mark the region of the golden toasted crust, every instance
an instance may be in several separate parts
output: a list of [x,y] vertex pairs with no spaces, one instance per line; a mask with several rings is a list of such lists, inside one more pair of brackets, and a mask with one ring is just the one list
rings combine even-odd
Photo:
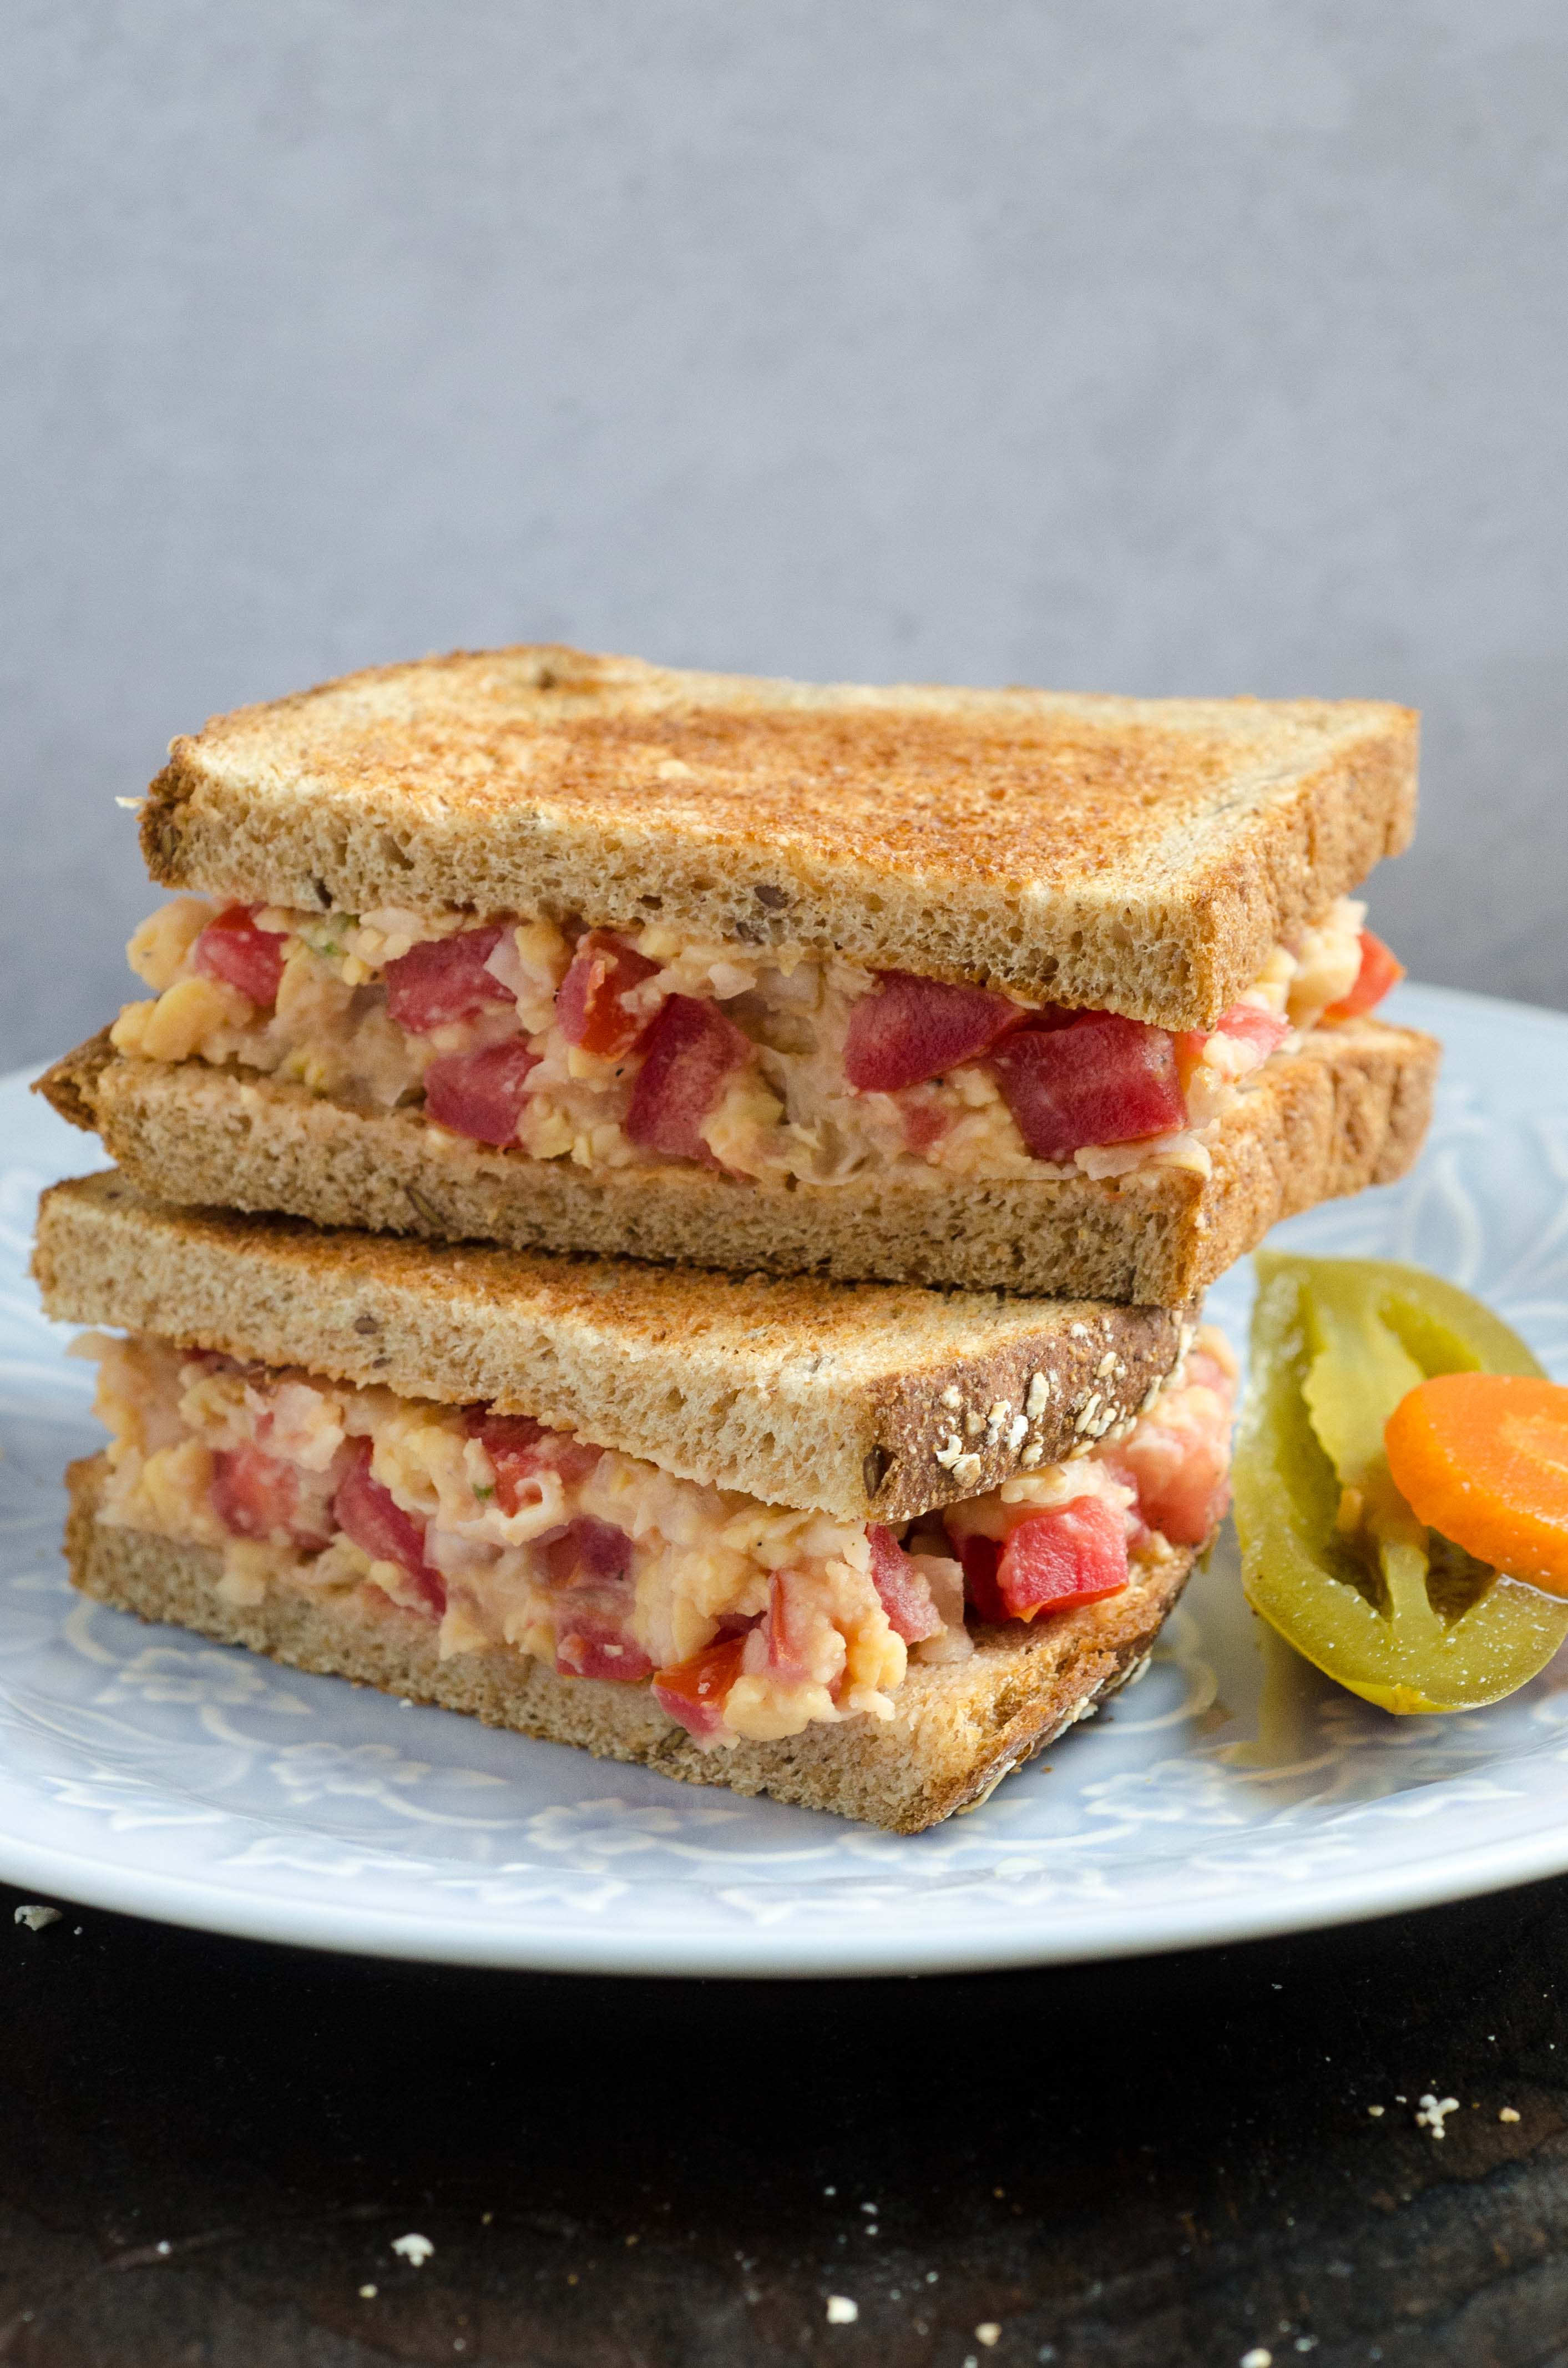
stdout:
[[[1056,1463],[1081,1440],[1074,1424],[1093,1394],[1090,1419],[1129,1415],[1178,1360],[1180,1319],[1167,1311],[931,1292],[914,1287],[775,1279],[335,1232],[283,1218],[157,1205],[112,1170],[57,1186],[41,1199],[34,1267],[48,1313],[63,1320],[142,1330],[237,1357],[459,1405],[484,1401],[655,1463],[678,1475],[854,1520],[894,1520],[987,1490],[1016,1472],[1028,1441]],[[976,1460],[957,1477],[937,1452],[955,1434]],[[1049,1399],[1012,1438],[1037,1373],[1049,1376]]]
[[1124,1593],[1027,1630],[1017,1624],[980,1632],[970,1660],[935,1668],[913,1667],[894,1697],[894,1718],[812,1726],[792,1739],[703,1752],[657,1707],[648,1688],[558,1677],[541,1664],[502,1647],[440,1660],[431,1628],[416,1615],[389,1608],[375,1624],[300,1590],[274,1588],[259,1606],[235,1607],[217,1592],[222,1564],[215,1553],[96,1520],[107,1466],[98,1456],[72,1465],[68,1474],[72,1502],[64,1543],[74,1585],[95,1599],[153,1622],[168,1622],[288,1663],[475,1716],[488,1724],[748,1795],[759,1793],[912,1834],[981,1801],[1005,1775],[1037,1753],[1142,1666],[1196,1558],[1189,1551],[1142,1557]]
[[683,1167],[635,1168],[604,1175],[474,1145],[430,1129],[415,1110],[365,1117],[295,1087],[192,1062],[176,1066],[119,1057],[100,1036],[55,1066],[39,1086],[63,1116],[94,1128],[140,1191],[168,1201],[284,1211],[319,1224],[777,1272],[892,1281],[1177,1307],[1194,1300],[1282,1217],[1403,1174],[1415,1158],[1428,1123],[1440,1049],[1428,1036],[1368,1019],[1314,1032],[1296,1055],[1276,1058],[1221,1124],[1208,1179],[1184,1169],[1156,1168],[1117,1180],[870,1179],[784,1190]]
[[153,876],[166,883],[310,909],[472,907],[624,926],[657,917],[698,935],[839,950],[858,960],[1131,1014],[1175,1029],[1210,1025],[1258,973],[1271,949],[1409,841],[1415,814],[1417,717],[1407,709],[1372,702],[1137,700],[1009,690],[824,686],[682,672],[551,647],[521,647],[370,670],[272,704],[239,710],[176,742],[143,813],[142,845]]

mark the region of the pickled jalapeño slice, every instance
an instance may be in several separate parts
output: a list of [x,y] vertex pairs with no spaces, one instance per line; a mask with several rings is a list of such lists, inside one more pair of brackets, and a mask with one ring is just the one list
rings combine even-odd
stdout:
[[1489,1569],[1420,1523],[1392,1485],[1383,1447],[1383,1425],[1407,1392],[1433,1373],[1476,1370],[1540,1375],[1542,1370],[1518,1336],[1467,1292],[1418,1269],[1393,1263],[1258,1254],[1250,1388],[1237,1442],[1233,1489],[1244,1587],[1252,1606],[1307,1658],[1345,1687],[1396,1713],[1471,1710],[1506,1696],[1537,1674],[1568,1634],[1568,1603]]

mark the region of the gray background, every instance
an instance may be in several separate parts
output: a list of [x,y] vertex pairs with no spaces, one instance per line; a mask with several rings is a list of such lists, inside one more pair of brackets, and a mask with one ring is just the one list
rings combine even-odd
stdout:
[[426,648],[545,636],[689,663],[822,675],[1032,681],[1094,689],[1392,695],[1426,710],[1426,817],[1419,850],[1375,881],[1373,912],[1420,975],[1568,1005],[1565,869],[1568,12],[1552,0],[14,0],[3,13],[0,757],[6,812],[0,1052],[34,1058],[86,1032],[128,990],[118,946],[149,896],[116,794],[138,791],[171,734],[223,707]]

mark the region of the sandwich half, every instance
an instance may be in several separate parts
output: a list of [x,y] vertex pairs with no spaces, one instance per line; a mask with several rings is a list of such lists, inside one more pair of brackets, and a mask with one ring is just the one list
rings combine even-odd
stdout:
[[224,718],[176,743],[144,806],[142,842],[154,877],[181,894],[136,932],[130,958],[152,993],[47,1076],[41,1089],[148,1193],[440,1238],[1176,1304],[1191,1299],[1282,1215],[1404,1172],[1427,1123],[1437,1048],[1368,1016],[1399,971],[1349,894],[1412,831],[1416,719],[1384,704],[1085,699],[1035,692],[825,688],[676,672],[554,648],[523,648],[386,668]]
[[114,1330],[83,1345],[98,1358],[108,1452],[73,1467],[67,1550],[75,1584],[103,1602],[550,1740],[913,1833],[974,1802],[1137,1670],[1225,1507],[1233,1363],[1222,1339],[1172,1311],[701,1272],[319,1232],[296,1222],[160,1206],[112,1171],[53,1188],[41,1205],[35,1268],[51,1315]]

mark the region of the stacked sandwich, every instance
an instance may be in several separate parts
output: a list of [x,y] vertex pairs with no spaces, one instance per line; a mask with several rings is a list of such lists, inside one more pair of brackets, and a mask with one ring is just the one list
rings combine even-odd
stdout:
[[1201,1291],[1279,1216],[1403,1172],[1426,1128],[1437,1048],[1367,1015],[1399,972],[1348,894],[1412,828],[1415,719],[1389,706],[801,688],[527,648],[389,668],[217,721],[175,746],[142,813],[149,867],[177,895],[135,934],[130,958],[152,993],[41,1081],[58,1110],[100,1135],[119,1166],[45,1196],[36,1265],[51,1314],[114,1330],[97,1344],[108,1452],[74,1469],[68,1550],[76,1583],[107,1602],[553,1740],[914,1831],[972,1802],[1137,1668],[1224,1508],[1233,1360],[1197,1317]]

